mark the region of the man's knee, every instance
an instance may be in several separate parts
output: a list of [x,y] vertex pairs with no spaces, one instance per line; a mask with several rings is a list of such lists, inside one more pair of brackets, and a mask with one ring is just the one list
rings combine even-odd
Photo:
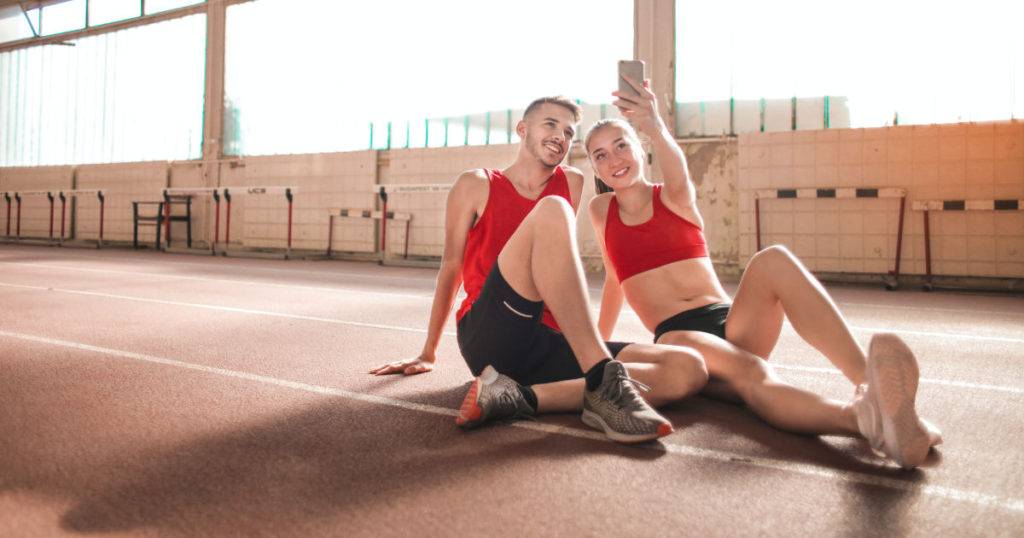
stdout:
[[546,223],[572,223],[575,218],[573,209],[569,202],[562,197],[552,195],[541,198],[537,203],[532,211],[534,218],[538,219]]
[[693,348],[673,346],[666,354],[664,365],[667,376],[673,381],[667,385],[671,385],[670,398],[674,400],[684,398],[700,392],[708,382],[709,376],[703,357]]

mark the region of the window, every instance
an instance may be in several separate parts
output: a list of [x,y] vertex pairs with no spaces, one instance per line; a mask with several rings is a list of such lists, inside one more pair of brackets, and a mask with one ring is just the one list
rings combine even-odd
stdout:
[[225,149],[232,154],[302,153],[391,147],[432,147],[506,143],[515,137],[508,132],[508,115],[514,123],[532,98],[559,93],[589,103],[608,103],[616,86],[617,59],[633,57],[632,2],[608,2],[526,0],[512,4],[459,0],[444,3],[403,1],[359,2],[310,1],[298,6],[292,1],[265,0],[228,7],[225,87],[229,119],[225,125]]
[[921,0],[844,2],[725,0],[677,0],[677,132],[682,136],[715,135],[755,130],[817,129],[828,127],[869,127],[895,124],[1001,120],[1024,116],[1024,36],[1017,27],[1024,16],[1022,3],[984,0],[967,3],[938,3]]
[[201,153],[205,50],[205,14],[74,40],[73,46],[47,45],[0,53],[0,166],[23,166],[199,158]]

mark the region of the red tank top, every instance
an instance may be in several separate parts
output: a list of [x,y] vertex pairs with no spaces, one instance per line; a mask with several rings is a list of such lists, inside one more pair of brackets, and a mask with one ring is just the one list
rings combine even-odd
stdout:
[[620,283],[634,275],[677,261],[708,256],[706,242],[700,228],[672,211],[661,200],[662,185],[653,185],[653,214],[649,221],[631,227],[621,222],[617,200],[613,195],[609,204],[604,233],[607,253]]
[[[490,184],[488,199],[483,213],[467,235],[462,271],[463,285],[467,295],[456,314],[458,321],[468,312],[479,295],[486,279],[503,247],[541,197],[553,195],[560,196],[571,203],[571,197],[566,177],[561,167],[556,167],[545,188],[535,201],[521,196],[507,177],[497,170],[486,170]],[[545,306],[542,322],[552,328],[558,330],[558,326],[549,310]]]

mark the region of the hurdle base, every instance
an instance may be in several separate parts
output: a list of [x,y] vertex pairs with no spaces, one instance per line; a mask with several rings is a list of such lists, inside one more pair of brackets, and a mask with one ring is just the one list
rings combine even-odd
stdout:
[[5,238],[4,242],[10,244],[18,244],[34,246],[46,246],[53,247],[60,246],[61,241],[57,238],[51,239],[43,237],[29,237],[23,236],[19,238],[13,237]]
[[193,241],[193,247],[190,248],[186,247],[165,247],[163,252],[178,254],[200,255],[205,256],[211,256],[213,253],[210,247],[195,246],[197,244],[202,245],[198,241]]
[[[977,277],[973,276],[950,276],[907,274],[901,272],[898,283],[900,288],[906,290],[918,289],[929,291],[933,289],[971,291],[982,291],[1017,294],[1024,294],[1024,278]],[[887,283],[892,279],[891,275],[859,273],[814,272],[814,275],[822,282],[829,283],[862,285],[876,285],[880,283]]]

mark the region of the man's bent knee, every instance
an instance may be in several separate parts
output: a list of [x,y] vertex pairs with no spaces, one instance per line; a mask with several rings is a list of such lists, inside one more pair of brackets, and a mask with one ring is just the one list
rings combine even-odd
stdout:
[[551,195],[543,197],[539,200],[532,211],[536,218],[546,221],[552,221],[573,223],[574,219],[574,211],[571,205],[565,198],[558,196]]
[[666,358],[664,365],[667,371],[666,378],[671,379],[669,397],[673,400],[681,399],[695,394],[701,391],[707,384],[709,377],[705,362],[700,354],[692,348],[680,347],[673,347]]

